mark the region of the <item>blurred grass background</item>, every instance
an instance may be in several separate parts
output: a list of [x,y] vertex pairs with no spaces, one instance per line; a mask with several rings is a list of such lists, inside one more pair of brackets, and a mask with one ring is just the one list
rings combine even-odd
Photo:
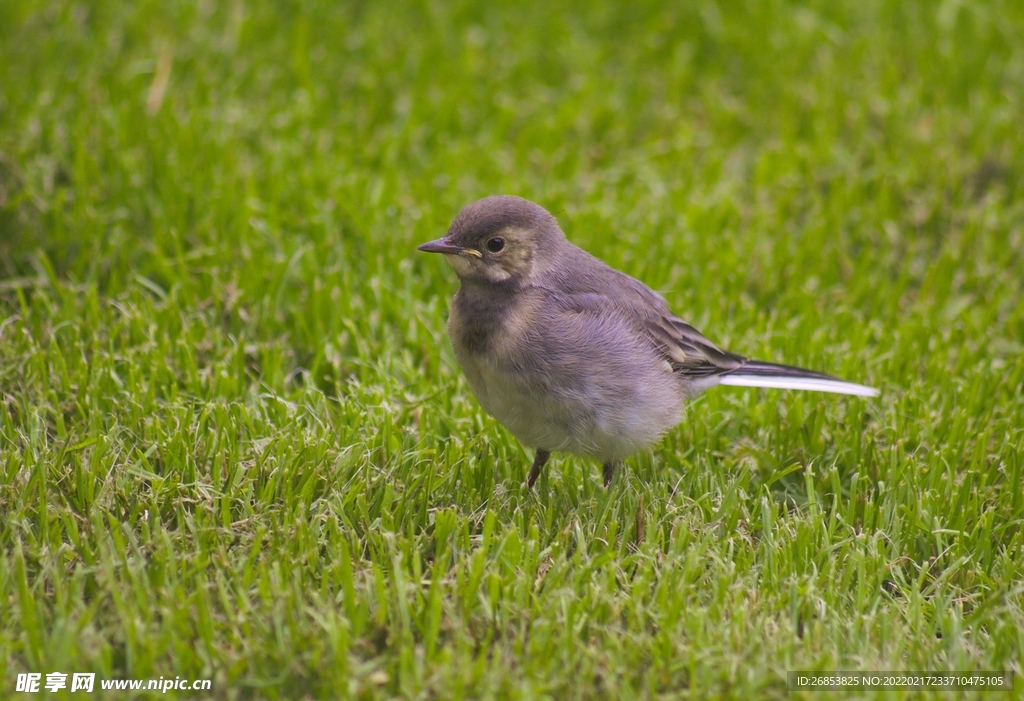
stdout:
[[[1024,670],[1024,200],[1024,6],[1014,2],[524,2],[149,2],[0,0],[0,582],[0,695],[12,693],[18,672],[95,671],[101,677],[213,678],[213,698],[431,698],[786,697],[786,670]],[[721,388],[700,399],[657,448],[630,461],[606,493],[593,463],[561,456],[531,495],[521,484],[531,457],[474,403],[443,332],[452,271],[414,246],[439,235],[464,203],[496,193],[521,194],[552,210],[574,242],[662,292],[676,311],[722,345],[749,356],[804,365],[883,388],[879,401]]]

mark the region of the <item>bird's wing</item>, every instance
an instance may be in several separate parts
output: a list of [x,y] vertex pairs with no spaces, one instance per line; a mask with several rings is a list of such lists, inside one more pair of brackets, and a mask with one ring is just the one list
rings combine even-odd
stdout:
[[569,308],[588,311],[600,318],[614,317],[618,323],[635,331],[635,336],[647,340],[681,379],[693,381],[695,386],[706,385],[699,380],[718,376],[722,384],[824,391],[876,397],[878,390],[805,369],[748,359],[720,348],[687,323],[673,314],[664,299],[641,282],[610,267],[573,246],[560,269],[550,273],[548,284],[543,286],[551,294],[562,299]]
[[618,315],[625,323],[647,339],[680,376],[696,379],[728,373],[744,365],[748,359],[719,348],[690,325],[673,314],[663,298],[640,281],[612,268],[575,247],[567,254],[569,258],[561,271],[550,280],[549,292],[563,298],[571,306],[590,308],[600,313]]
[[623,312],[630,318],[636,321],[640,329],[650,340],[679,376],[696,379],[727,373],[740,367],[748,361],[745,357],[721,349],[688,323],[673,314],[663,298],[641,282],[616,271],[617,285],[620,292],[616,297],[624,307]]
[[745,357],[722,350],[686,322],[665,310],[661,313],[652,314],[643,321],[643,329],[677,374],[690,378],[699,378],[722,374],[735,370],[747,362]]
[[649,341],[656,350],[672,367],[675,372],[683,377],[695,379],[728,373],[744,365],[748,359],[719,348],[689,324],[672,314],[663,298],[635,279],[614,271],[614,277],[606,277],[601,285],[595,285],[586,290],[577,289],[568,294],[563,291],[556,293],[562,304],[580,311],[585,310],[601,315],[615,315]]

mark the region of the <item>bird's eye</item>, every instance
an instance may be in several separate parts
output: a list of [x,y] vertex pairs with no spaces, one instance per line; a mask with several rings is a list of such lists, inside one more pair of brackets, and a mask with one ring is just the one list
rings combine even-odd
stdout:
[[494,237],[487,241],[486,247],[489,251],[493,253],[497,253],[503,250],[505,246],[505,240],[500,237]]

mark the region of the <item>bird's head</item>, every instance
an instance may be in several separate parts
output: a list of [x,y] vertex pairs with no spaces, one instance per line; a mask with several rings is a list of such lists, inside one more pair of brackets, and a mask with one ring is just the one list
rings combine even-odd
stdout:
[[445,254],[447,259],[463,282],[494,284],[526,281],[540,273],[545,262],[552,260],[565,242],[565,236],[553,216],[540,206],[522,198],[511,196],[491,196],[469,204],[458,214],[444,237],[421,245],[418,250]]

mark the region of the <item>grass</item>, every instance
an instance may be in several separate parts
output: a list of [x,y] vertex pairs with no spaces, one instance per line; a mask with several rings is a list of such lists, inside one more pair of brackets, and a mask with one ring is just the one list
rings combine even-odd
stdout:
[[[93,671],[101,678],[211,678],[211,698],[505,698],[723,697],[820,698],[823,694],[786,692],[786,670],[1024,670],[1024,8],[1018,2],[566,3],[93,2],[0,0],[0,632],[0,695],[13,694],[17,673]],[[454,275],[414,245],[438,236],[465,202],[493,193],[519,193],[552,209],[573,241],[664,293],[674,309],[722,345],[750,356],[812,367],[882,388],[878,401],[722,387],[704,396],[658,447],[629,461],[606,492],[596,464],[559,455],[532,494],[522,486],[531,456],[473,401],[443,331]],[[915,692],[852,693],[849,697],[914,698]]]

